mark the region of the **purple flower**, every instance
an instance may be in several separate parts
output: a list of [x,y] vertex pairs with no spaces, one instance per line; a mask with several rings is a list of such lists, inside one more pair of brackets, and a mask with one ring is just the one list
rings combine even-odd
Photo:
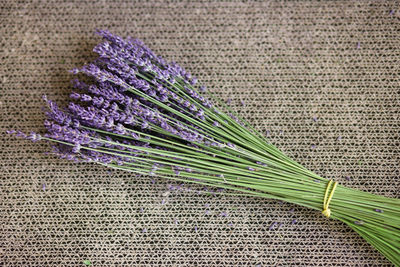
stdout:
[[275,227],[277,223],[275,222],[274,222],[269,226],[269,230],[275,229],[273,228]]
[[70,98],[74,99],[75,100],[79,100],[81,96],[81,95],[75,92],[73,92],[70,94]]
[[236,148],[235,144],[229,143],[227,143],[227,146],[234,149],[235,148]]
[[31,132],[26,138],[34,142],[40,141],[42,138],[40,134],[37,134],[33,132]]

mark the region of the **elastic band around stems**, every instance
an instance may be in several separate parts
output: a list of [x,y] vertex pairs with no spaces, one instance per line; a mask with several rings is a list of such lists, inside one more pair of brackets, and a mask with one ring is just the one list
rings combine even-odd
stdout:
[[324,197],[323,208],[322,214],[323,214],[328,218],[329,218],[331,214],[331,210],[329,208],[330,201],[331,201],[335,190],[337,186],[337,182],[334,182],[333,187],[328,198],[328,193],[330,188],[333,181],[334,180],[330,180],[327,186]]

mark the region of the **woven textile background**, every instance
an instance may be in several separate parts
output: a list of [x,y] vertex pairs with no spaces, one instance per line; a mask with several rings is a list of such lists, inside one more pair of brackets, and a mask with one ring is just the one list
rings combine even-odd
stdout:
[[[83,266],[86,259],[96,266],[126,265],[140,266],[390,266],[389,262],[354,232],[340,222],[326,219],[319,212],[267,199],[229,196],[209,196],[198,192],[201,188],[147,177],[137,178],[121,171],[110,171],[100,166],[68,162],[43,153],[50,149],[46,143],[31,143],[4,134],[7,129],[44,131],[41,95],[65,104],[71,90],[69,70],[95,58],[91,50],[100,39],[93,34],[96,28],[107,29],[122,36],[138,37],[157,53],[184,66],[221,99],[231,99],[231,106],[269,137],[274,144],[308,168],[327,178],[336,180],[345,185],[392,197],[400,197],[399,151],[400,71],[400,16],[399,3],[395,1],[350,1],[332,2],[310,1],[281,1],[251,2],[235,1],[173,2],[133,1],[0,1],[0,129],[0,266]],[[276,221],[276,227],[268,229]]]

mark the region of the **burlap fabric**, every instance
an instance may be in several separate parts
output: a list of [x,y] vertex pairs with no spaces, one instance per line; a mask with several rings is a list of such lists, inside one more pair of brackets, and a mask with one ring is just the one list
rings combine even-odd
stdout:
[[203,188],[188,185],[176,190],[177,184],[160,179],[138,178],[121,171],[111,171],[99,166],[64,161],[42,153],[49,150],[49,145],[21,140],[3,134],[8,129],[43,131],[42,93],[61,103],[65,103],[71,90],[69,69],[92,60],[95,56],[91,50],[99,40],[93,33],[96,28],[108,29],[117,34],[140,38],[160,55],[180,63],[194,74],[217,95],[227,101],[258,129],[268,135],[273,143],[303,164],[323,176],[349,186],[392,197],[399,197],[399,164],[400,44],[399,3],[378,1],[322,2],[318,1],[274,2],[215,2],[53,1],[0,1],[0,81],[1,85],[0,200],[0,266],[83,266],[85,260],[96,266],[328,266],[390,266],[389,262],[354,232],[340,222],[326,219],[319,212],[271,200],[256,198],[228,196],[207,196],[197,192]]

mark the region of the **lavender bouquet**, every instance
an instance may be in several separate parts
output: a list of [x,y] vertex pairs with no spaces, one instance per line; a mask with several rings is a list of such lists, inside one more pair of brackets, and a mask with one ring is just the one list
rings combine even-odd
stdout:
[[65,159],[100,164],[111,168],[125,170],[136,174],[163,177],[174,180],[234,190],[241,194],[277,199],[321,211],[325,216],[344,222],[383,254],[395,265],[400,266],[400,200],[379,196],[345,187],[333,181],[325,179],[308,170],[281,152],[224,104],[207,93],[205,87],[197,84],[197,80],[175,63],[168,62],[156,55],[140,41],[129,38],[125,40],[107,31],[97,31],[104,40],[93,49],[99,56],[95,61],[78,69],[71,70],[75,74],[83,74],[90,77],[91,82],[87,83],[77,79],[72,82],[77,91],[70,95],[72,100],[66,109],[62,109],[44,96],[47,107],[45,125],[47,133],[41,135],[33,132],[28,135],[18,131],[9,132],[34,141],[44,140],[53,143],[53,154]]

